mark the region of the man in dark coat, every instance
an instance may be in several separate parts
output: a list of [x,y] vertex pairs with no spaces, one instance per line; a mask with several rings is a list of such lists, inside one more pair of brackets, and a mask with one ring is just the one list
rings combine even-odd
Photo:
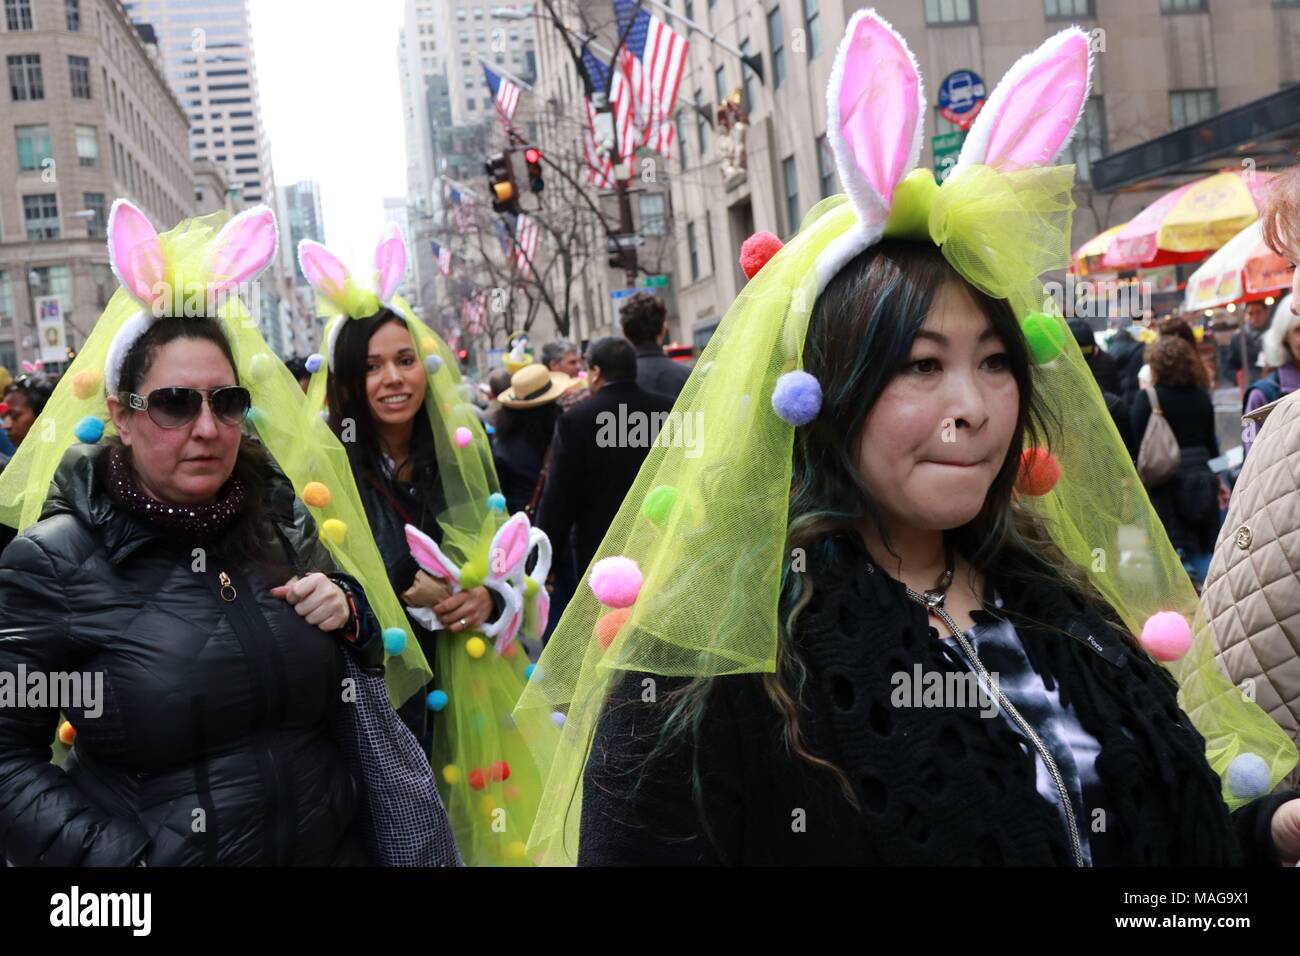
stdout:
[[620,309],[620,322],[624,336],[635,348],[638,386],[643,390],[665,395],[674,400],[681,393],[692,367],[674,361],[665,354],[662,346],[667,330],[665,305],[659,297],[646,293],[638,293],[630,298]]
[[630,343],[621,337],[605,337],[593,343],[588,352],[590,398],[563,415],[557,422],[551,448],[551,462],[536,520],[558,549],[574,529],[576,569],[580,577],[588,566],[621,505],[672,406],[672,400],[643,389],[639,380],[639,357]]
[[1121,327],[1111,339],[1108,350],[1110,356],[1116,364],[1120,381],[1120,394],[1127,404],[1131,401],[1132,397],[1138,390],[1138,375],[1144,362],[1145,344],[1134,338],[1127,328]]

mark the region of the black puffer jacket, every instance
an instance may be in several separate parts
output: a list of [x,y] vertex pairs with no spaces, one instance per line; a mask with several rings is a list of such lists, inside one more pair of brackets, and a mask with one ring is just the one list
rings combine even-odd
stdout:
[[[223,563],[219,547],[207,550],[205,571],[194,570],[192,548],[129,516],[108,494],[101,480],[105,449],[78,445],[64,458],[42,520],[12,542],[0,561],[0,672],[79,672],[102,677],[102,698],[64,709],[78,736],[62,769],[49,762],[58,709],[0,707],[0,851],[14,865],[194,865],[335,865],[367,863],[356,826],[359,794],[329,729],[340,702],[345,649],[267,591],[280,583]],[[278,474],[266,491],[283,548],[278,556],[301,572],[333,569],[308,514]],[[359,596],[363,631],[357,651],[365,664],[374,664],[379,627]],[[225,610],[213,584],[220,571],[229,573],[238,594]],[[233,628],[226,612],[252,624]]]

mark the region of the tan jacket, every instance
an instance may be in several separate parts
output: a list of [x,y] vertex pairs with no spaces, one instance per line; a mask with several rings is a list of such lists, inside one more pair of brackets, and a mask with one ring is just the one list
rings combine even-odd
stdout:
[[1299,391],[1282,400],[1266,419],[1234,488],[1226,521],[1220,533],[1202,596],[1204,608],[1213,628],[1217,659],[1229,678],[1260,705],[1292,738],[1300,742],[1300,395]]

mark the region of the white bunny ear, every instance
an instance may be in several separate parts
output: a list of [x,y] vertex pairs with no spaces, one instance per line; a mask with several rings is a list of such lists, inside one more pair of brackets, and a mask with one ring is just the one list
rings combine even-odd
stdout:
[[925,101],[917,62],[901,36],[873,10],[860,10],[852,16],[837,51],[827,89],[827,132],[841,181],[864,226],[882,228],[891,207],[894,188],[916,166],[921,150]]
[[381,301],[387,303],[398,288],[405,274],[408,254],[404,237],[396,224],[391,224],[377,247],[375,255],[375,293]]
[[1020,58],[1003,77],[976,119],[964,143],[953,173],[968,165],[983,164],[1004,171],[1051,164],[1067,146],[1088,100],[1093,62],[1090,35],[1077,26],[1062,31],[1045,41],[1038,49]]
[[257,205],[239,214],[226,223],[217,236],[209,286],[209,292],[220,293],[252,280],[262,273],[274,258],[278,245],[278,231],[274,215],[268,206]]

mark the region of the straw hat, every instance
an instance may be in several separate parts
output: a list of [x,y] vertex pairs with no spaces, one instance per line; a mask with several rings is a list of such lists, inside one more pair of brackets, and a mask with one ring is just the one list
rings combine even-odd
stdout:
[[511,379],[511,387],[498,396],[498,401],[502,406],[521,409],[533,407],[556,401],[574,382],[566,373],[549,371],[545,366],[539,363],[533,363],[525,366],[514,373]]

